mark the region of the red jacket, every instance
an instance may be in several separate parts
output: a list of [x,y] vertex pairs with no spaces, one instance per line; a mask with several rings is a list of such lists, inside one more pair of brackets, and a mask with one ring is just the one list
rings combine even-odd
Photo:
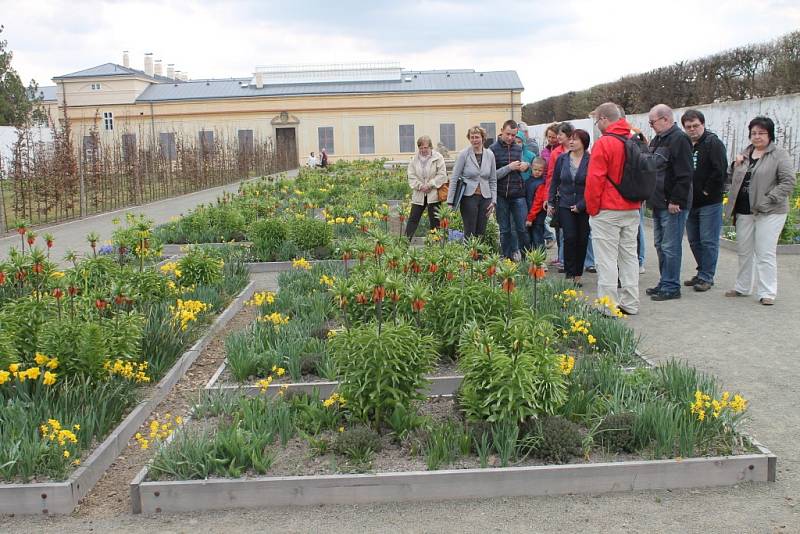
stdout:
[[550,188],[550,181],[553,175],[555,167],[555,163],[558,158],[564,151],[564,147],[560,144],[551,151],[548,162],[548,166],[545,180],[543,185],[538,188],[532,202],[530,210],[527,217],[527,221],[534,222],[539,212],[543,210],[543,206],[548,197],[548,193]]
[[[602,210],[639,210],[641,202],[624,199],[614,186],[610,184],[606,177],[619,184],[621,180],[625,158],[625,146],[619,139],[605,135],[597,139],[594,144],[591,152],[587,175],[584,195],[586,203],[586,211],[591,216],[595,216]],[[624,118],[608,125],[606,132],[624,136],[630,137],[631,127]]]

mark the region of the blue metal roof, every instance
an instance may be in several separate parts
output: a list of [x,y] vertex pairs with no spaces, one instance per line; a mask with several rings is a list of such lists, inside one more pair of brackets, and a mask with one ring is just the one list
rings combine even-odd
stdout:
[[112,76],[135,75],[164,82],[181,83],[181,81],[168,78],[164,76],[151,76],[142,71],[113,63],[105,63],[94,67],[56,77],[52,80],[57,80],[75,78]]
[[261,90],[250,84],[252,78],[245,78],[222,80],[194,80],[186,82],[159,83],[151,85],[137,98],[137,102],[144,102],[261,97],[380,93],[407,93],[491,90],[520,91],[524,89],[516,71],[477,72],[469,70],[456,70],[450,71],[438,70],[436,71],[403,71],[402,79],[389,81],[342,82],[276,85],[265,85]]

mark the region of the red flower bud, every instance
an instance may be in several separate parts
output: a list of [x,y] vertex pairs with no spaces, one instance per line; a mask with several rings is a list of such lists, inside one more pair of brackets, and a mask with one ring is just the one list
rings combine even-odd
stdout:
[[385,288],[382,286],[376,286],[373,290],[372,298],[374,302],[381,302],[384,300],[385,296]]
[[424,308],[426,303],[423,299],[414,299],[411,304],[412,306],[412,310],[417,313],[421,312]]
[[514,291],[515,287],[515,283],[513,279],[511,278],[508,278],[504,279],[501,286],[504,292],[510,293]]
[[488,277],[492,277],[495,275],[496,271],[496,266],[492,265],[488,267],[486,274]]
[[59,288],[54,288],[52,292],[52,296],[58,300],[60,300],[63,296],[64,295],[63,291]]
[[68,292],[69,296],[74,297],[78,292],[78,288],[74,286],[69,286],[68,288]]
[[96,308],[99,310],[103,310],[106,308],[107,304],[106,300],[100,299],[96,299],[95,304]]
[[428,267],[428,272],[432,273],[436,273],[437,272],[439,267],[438,266],[436,263],[430,263]]

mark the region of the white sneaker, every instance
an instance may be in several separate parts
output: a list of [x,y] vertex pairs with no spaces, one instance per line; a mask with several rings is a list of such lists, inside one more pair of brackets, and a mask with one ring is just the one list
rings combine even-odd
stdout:
[[522,258],[521,254],[522,253],[518,250],[512,254],[512,261],[517,262],[517,263],[520,262]]
[[646,270],[644,266],[643,265],[639,267],[639,274],[645,274]]

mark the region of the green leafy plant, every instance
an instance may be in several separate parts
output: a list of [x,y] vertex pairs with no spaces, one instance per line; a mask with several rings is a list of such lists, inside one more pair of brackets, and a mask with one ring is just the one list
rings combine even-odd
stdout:
[[252,243],[252,254],[260,261],[273,261],[277,260],[281,247],[287,239],[288,235],[288,230],[286,222],[282,219],[276,218],[271,218],[254,221],[250,226],[248,230],[248,237]]
[[182,273],[180,281],[183,286],[202,285],[210,286],[217,284],[222,280],[224,261],[209,249],[201,247],[191,247],[187,253],[178,260],[178,267]]
[[321,220],[308,218],[295,218],[288,221],[288,236],[290,241],[301,251],[308,251],[313,253],[314,257],[319,258],[326,258],[330,253],[329,249],[333,236],[332,226]]
[[636,414],[632,412],[623,412],[609,415],[603,419],[596,431],[597,440],[599,444],[610,451],[617,452],[632,452],[635,448],[635,441],[633,432],[633,428],[636,421]]
[[433,369],[436,358],[435,343],[432,336],[422,334],[410,324],[402,323],[398,325],[386,324],[379,335],[375,324],[367,324],[352,328],[337,335],[330,341],[331,355],[337,366],[341,379],[339,392],[346,399],[350,411],[355,418],[379,428],[392,413],[399,404],[409,410],[413,401],[422,399],[423,395],[419,391],[428,383],[424,376]]
[[460,353],[459,368],[465,373],[459,393],[459,401],[468,421],[485,420],[491,422],[509,421],[520,422],[528,418],[542,414],[552,414],[566,399],[566,384],[559,362],[559,358],[548,344],[553,335],[552,325],[527,311],[518,314],[507,323],[503,318],[489,319],[483,328],[474,322],[467,326],[459,344]]

